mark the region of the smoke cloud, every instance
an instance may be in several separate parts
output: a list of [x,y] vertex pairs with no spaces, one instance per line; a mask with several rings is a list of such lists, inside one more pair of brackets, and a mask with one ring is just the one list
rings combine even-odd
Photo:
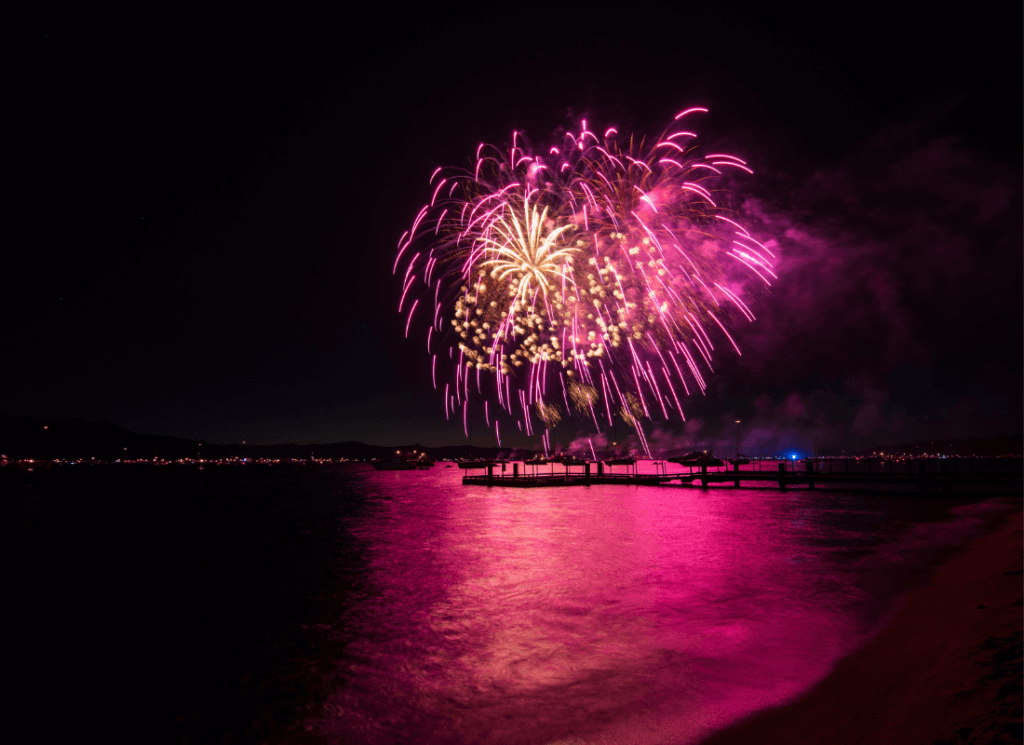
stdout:
[[[750,182],[759,185],[741,201],[740,212],[753,234],[777,253],[777,279],[768,293],[750,299],[758,320],[732,326],[743,355],[738,358],[724,341],[717,353],[706,397],[692,396],[682,403],[690,419],[684,424],[646,423],[645,432],[653,453],[665,456],[706,448],[731,455],[739,429],[739,451],[749,454],[852,450],[929,438],[985,437],[1021,431],[1022,279],[1021,170],[986,155],[956,137],[928,135],[925,122],[885,130],[838,163],[795,174],[795,169],[760,172]],[[582,453],[610,446],[602,436],[567,441],[564,448]],[[635,434],[622,433],[618,449],[644,450]]]

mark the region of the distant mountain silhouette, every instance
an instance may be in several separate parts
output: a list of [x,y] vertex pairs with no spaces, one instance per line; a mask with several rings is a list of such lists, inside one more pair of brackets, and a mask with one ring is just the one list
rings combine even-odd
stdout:
[[[0,415],[0,452],[12,459],[32,458],[45,459],[80,459],[115,460],[126,456],[130,459],[151,458],[158,456],[165,459],[196,457],[200,445],[199,441],[159,435],[140,435],[106,421],[90,422],[75,418],[61,419],[37,419],[25,416],[12,416]],[[202,448],[203,457],[222,457],[226,452],[223,447],[203,442]]]
[[[195,458],[201,452],[204,458],[244,457],[281,459],[317,457],[357,460],[394,458],[397,451],[405,454],[417,451],[433,459],[531,457],[535,451],[526,449],[492,448],[467,445],[425,447],[418,444],[389,446],[381,446],[352,441],[324,444],[224,445],[161,435],[140,435],[106,421],[88,422],[81,419],[37,419],[25,416],[0,415],[0,453],[11,459],[92,459],[110,461],[125,457],[131,460],[159,457],[164,459]],[[920,454],[929,453],[988,456],[1024,453],[1024,438],[1018,433],[1002,437],[931,440],[875,447],[860,454],[876,452]]]
[[[506,457],[514,451],[509,448],[491,448],[468,445],[428,447],[417,444],[392,446],[377,446],[354,441],[308,445],[284,444],[256,446],[248,445],[236,445],[224,446],[228,455],[244,457],[263,458],[308,458],[311,454],[316,457],[357,459],[364,460],[373,458],[382,459],[394,458],[397,454],[424,453],[432,459],[479,458]],[[516,455],[532,456],[532,450],[515,449]]]
[[514,453],[520,457],[531,457],[533,450],[481,447],[469,445],[426,447],[419,445],[377,446],[354,441],[327,444],[219,445],[206,442],[160,435],[140,435],[106,421],[90,422],[75,418],[59,419],[37,419],[25,416],[0,415],[0,453],[11,459],[92,459],[110,461],[126,457],[130,460],[160,458],[170,460],[187,457],[194,458],[201,452],[203,458],[243,457],[284,459],[309,457],[359,459],[390,459],[399,451],[404,454],[414,451],[425,453],[431,458],[487,458],[506,457]]

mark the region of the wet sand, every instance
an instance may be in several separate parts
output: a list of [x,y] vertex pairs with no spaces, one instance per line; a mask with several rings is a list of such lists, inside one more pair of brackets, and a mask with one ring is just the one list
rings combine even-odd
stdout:
[[804,697],[786,706],[757,714],[707,740],[706,745],[789,743],[859,743],[913,745],[917,743],[1021,743],[1022,721],[1022,551],[1024,544],[1021,513],[1016,513],[994,533],[971,541],[965,549],[939,568],[929,585],[906,595],[879,636],[837,665],[832,674]]

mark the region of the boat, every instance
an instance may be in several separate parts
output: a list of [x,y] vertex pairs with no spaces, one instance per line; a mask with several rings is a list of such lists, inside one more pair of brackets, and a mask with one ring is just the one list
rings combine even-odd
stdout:
[[380,461],[371,461],[371,465],[377,470],[416,470],[418,467],[415,461],[395,458],[397,459],[393,459]]
[[468,460],[464,461],[458,461],[457,464],[460,469],[468,469],[485,468],[489,466],[497,465],[497,462],[493,460]]
[[431,468],[435,463],[424,455],[426,454],[421,454],[417,457],[409,456],[400,456],[386,460],[379,460],[371,461],[371,463],[376,470],[415,470],[419,469],[423,470]]
[[726,462],[721,459],[715,457],[712,453],[708,453],[704,451],[693,451],[681,457],[664,459],[668,462],[681,465],[694,466],[724,466]]
[[733,465],[747,465],[751,463],[751,459],[745,456],[736,456],[738,457],[729,458],[728,462]]
[[588,461],[570,456],[566,456],[559,459],[555,461],[567,467],[572,466],[579,466],[581,467],[587,465]]
[[636,459],[630,456],[631,457],[619,457],[605,460],[604,463],[609,466],[634,465],[636,464]]
[[561,454],[550,456],[545,460],[550,463],[556,463],[574,465],[584,465],[590,459],[582,458],[578,456],[565,453],[561,453]]

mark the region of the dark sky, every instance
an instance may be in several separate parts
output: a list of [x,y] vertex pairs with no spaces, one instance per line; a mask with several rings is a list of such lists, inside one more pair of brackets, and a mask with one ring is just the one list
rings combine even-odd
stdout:
[[[428,196],[427,178],[438,165],[464,165],[481,142],[505,143],[515,128],[538,142],[585,116],[597,126],[657,134],[682,107],[707,106],[700,136],[743,155],[756,170],[734,197],[781,245],[780,278],[753,325],[737,331],[744,357],[719,357],[706,397],[687,401],[687,428],[658,427],[654,442],[729,440],[737,417],[745,422],[745,448],[826,445],[842,448],[921,439],[1004,434],[1021,430],[1022,380],[1021,80],[1018,24],[959,14],[896,19],[887,5],[824,6],[808,17],[773,8],[759,16],[681,5],[580,6],[564,11],[518,4],[455,12],[434,6],[405,16],[389,5],[361,7],[350,16],[213,20],[197,18],[42,23],[27,29],[9,116],[17,118],[11,239],[4,254],[0,413],[107,420],[136,431],[227,442],[334,442],[445,444],[464,441],[460,426],[445,421],[422,337],[403,339],[404,321],[395,312],[401,282],[390,275],[397,241]],[[556,430],[556,440],[569,443],[572,426]],[[485,432],[473,444],[493,445]]]

